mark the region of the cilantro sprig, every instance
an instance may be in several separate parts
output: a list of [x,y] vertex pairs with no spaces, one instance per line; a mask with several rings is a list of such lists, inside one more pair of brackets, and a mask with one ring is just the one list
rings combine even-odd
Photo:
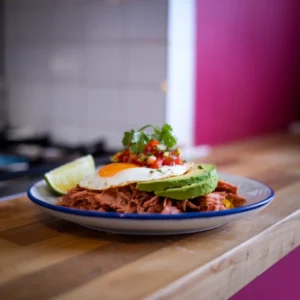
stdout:
[[[144,152],[145,148],[149,141],[155,139],[163,145],[168,149],[172,148],[177,145],[177,140],[173,133],[173,129],[169,124],[165,124],[161,127],[150,125],[143,126],[142,128],[137,131],[133,130],[133,129],[124,133],[122,141],[123,146],[127,148],[133,153],[138,154]],[[152,129],[153,133],[146,133],[144,130],[149,128]]]

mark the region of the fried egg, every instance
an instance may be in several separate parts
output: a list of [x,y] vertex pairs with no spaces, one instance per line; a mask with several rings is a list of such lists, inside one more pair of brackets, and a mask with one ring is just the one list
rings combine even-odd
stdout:
[[192,166],[193,164],[191,161],[182,165],[168,166],[163,166],[158,169],[153,169],[139,166],[134,164],[126,163],[112,163],[104,166],[99,169],[93,174],[83,179],[79,184],[80,187],[93,190],[105,190],[110,188],[124,186],[133,183],[148,181],[165,178],[173,176],[177,176],[185,174]]

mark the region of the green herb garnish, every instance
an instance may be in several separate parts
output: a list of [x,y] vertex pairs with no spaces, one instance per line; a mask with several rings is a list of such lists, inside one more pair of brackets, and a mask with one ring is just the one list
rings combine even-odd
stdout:
[[129,147],[130,151],[134,153],[141,153],[144,151],[145,147],[145,146],[150,140],[148,135],[143,132],[145,131],[136,131],[132,130],[128,132],[125,132],[122,140],[122,144],[126,147]]
[[162,170],[158,169],[155,171],[162,173],[163,174]]
[[168,124],[164,124],[162,127],[162,128],[157,127],[153,127],[154,129],[154,135],[151,137],[159,141],[160,143],[168,148],[172,148],[173,147],[177,144],[177,140],[176,137],[173,136],[173,131],[172,127]]
[[[156,126],[151,125],[147,125],[143,127],[137,131],[133,130],[133,129],[127,132],[125,132],[122,141],[123,146],[129,149],[131,152],[136,154],[144,152],[146,146],[150,140],[154,139],[158,141],[162,145],[169,149],[173,147],[177,144],[177,138],[173,135],[173,131],[172,127],[168,124],[164,124],[161,128]],[[148,128],[154,129],[152,134],[146,133],[143,131]]]

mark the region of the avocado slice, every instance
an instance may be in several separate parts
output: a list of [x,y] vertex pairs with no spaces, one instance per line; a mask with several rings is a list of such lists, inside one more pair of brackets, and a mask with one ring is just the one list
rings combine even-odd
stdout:
[[151,192],[159,190],[159,191],[174,188],[178,188],[200,182],[207,179],[212,175],[216,174],[216,166],[211,164],[202,164],[193,168],[185,174],[180,176],[169,177],[164,179],[160,179],[146,182],[141,182],[137,184],[137,189],[142,191]]
[[218,182],[218,176],[217,174],[213,174],[213,175],[206,179],[206,180],[195,183],[177,188],[168,189],[164,190],[159,190],[155,191],[155,194],[159,196],[165,197],[177,200],[183,200],[190,199],[204,195],[210,193],[215,190],[216,187]]

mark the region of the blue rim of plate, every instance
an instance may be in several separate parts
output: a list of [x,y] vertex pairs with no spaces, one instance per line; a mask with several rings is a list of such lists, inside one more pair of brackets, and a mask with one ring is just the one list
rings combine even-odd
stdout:
[[252,204],[247,205],[237,208],[227,210],[206,212],[193,212],[177,214],[160,214],[156,213],[148,214],[124,213],[106,212],[102,212],[83,210],[71,208],[60,206],[46,202],[37,198],[32,194],[32,190],[36,185],[44,180],[39,181],[34,184],[28,189],[27,194],[30,200],[36,204],[42,207],[59,212],[69,214],[90,217],[121,219],[151,220],[179,220],[199,218],[205,218],[226,216],[240,213],[253,210],[266,205],[271,202],[274,197],[274,192],[272,188],[261,182],[251,178],[243,177],[248,179],[259,183],[264,185],[264,187],[268,188],[270,192],[270,195],[264,199]]

